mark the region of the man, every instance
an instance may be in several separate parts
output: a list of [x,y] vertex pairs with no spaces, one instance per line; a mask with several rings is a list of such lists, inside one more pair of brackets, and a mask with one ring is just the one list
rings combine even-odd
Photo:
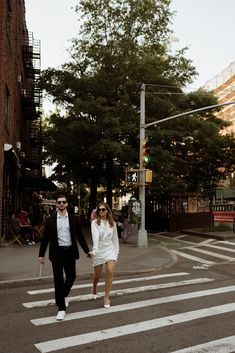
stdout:
[[[90,257],[88,246],[84,238],[79,225],[79,219],[77,216],[68,214],[67,209],[68,205],[66,197],[63,194],[57,197],[56,203],[57,211],[55,215],[47,219],[39,251],[39,261],[43,264],[45,260],[44,256],[49,242],[49,258],[52,264],[54,278],[55,296],[55,300],[58,307],[58,313],[56,319],[59,320],[64,320],[66,308],[68,305],[68,296],[76,277],[76,261],[79,257],[79,252],[77,242],[77,240],[88,257]],[[64,272],[66,278],[64,279]]]

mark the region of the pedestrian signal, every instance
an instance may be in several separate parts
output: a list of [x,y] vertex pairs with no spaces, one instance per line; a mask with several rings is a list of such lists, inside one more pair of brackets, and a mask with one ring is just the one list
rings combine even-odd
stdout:
[[150,161],[151,160],[150,155],[150,151],[149,144],[147,140],[144,140],[142,144],[142,163],[144,164],[148,164]]
[[126,174],[126,182],[131,183],[138,183],[139,179],[138,172],[136,171],[127,171]]

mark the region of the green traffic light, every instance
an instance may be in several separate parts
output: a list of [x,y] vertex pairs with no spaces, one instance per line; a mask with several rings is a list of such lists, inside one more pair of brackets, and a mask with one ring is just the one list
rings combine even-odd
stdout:
[[146,155],[144,158],[144,162],[147,163],[149,163],[151,159],[149,155]]

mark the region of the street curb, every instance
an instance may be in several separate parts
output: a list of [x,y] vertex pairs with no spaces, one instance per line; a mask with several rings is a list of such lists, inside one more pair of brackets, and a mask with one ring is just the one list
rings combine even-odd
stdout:
[[[41,284],[45,285],[46,284],[53,284],[53,276],[44,276],[40,278],[38,276],[36,277],[10,280],[0,281],[0,290],[3,289],[17,288],[29,286],[35,286]],[[170,268],[178,262],[178,258],[179,257],[166,248],[160,247],[169,254],[170,260],[164,264],[154,267],[142,270],[125,270],[115,271],[114,277],[128,276],[145,274],[162,270]],[[92,280],[93,272],[88,272],[84,273],[78,273],[76,281],[85,280]],[[104,272],[101,276],[101,279],[104,275]]]
[[189,230],[185,229],[187,230],[181,230],[180,232],[181,234],[192,235],[196,235],[207,238],[211,238],[219,240],[233,239],[235,238],[235,234],[223,234],[221,231],[221,234],[217,234],[212,232],[208,233],[204,233],[199,231],[193,231]]

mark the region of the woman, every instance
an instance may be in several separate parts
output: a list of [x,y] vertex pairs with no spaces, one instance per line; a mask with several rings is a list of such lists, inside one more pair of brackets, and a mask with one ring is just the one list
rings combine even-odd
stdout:
[[113,274],[117,260],[119,252],[119,243],[118,239],[117,228],[112,215],[112,212],[108,204],[102,201],[97,207],[96,212],[96,218],[92,221],[91,226],[91,231],[93,243],[93,248],[90,253],[93,258],[94,273],[93,278],[93,298],[96,299],[97,295],[97,286],[102,270],[103,263],[106,265],[105,285],[104,304],[104,308],[110,308],[110,301],[109,297],[112,286]]

